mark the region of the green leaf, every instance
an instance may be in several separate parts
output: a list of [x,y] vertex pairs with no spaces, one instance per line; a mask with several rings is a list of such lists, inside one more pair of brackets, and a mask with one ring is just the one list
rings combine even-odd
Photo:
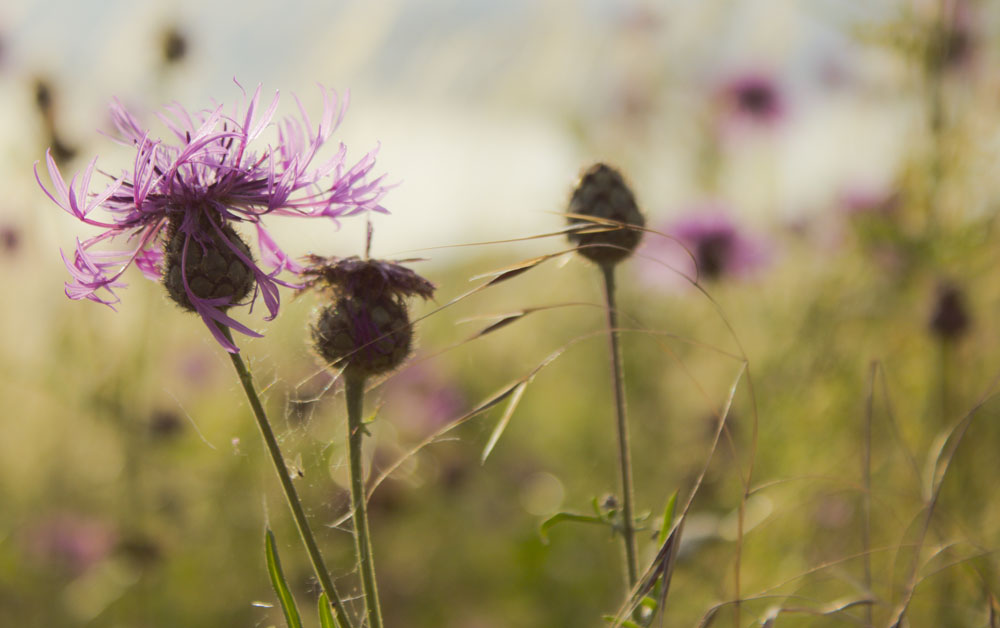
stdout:
[[642,598],[640,602],[640,606],[644,607],[651,613],[655,613],[658,607],[658,602],[650,596],[647,596]]
[[319,597],[318,606],[318,612],[321,628],[341,628],[340,625],[335,618],[332,612],[330,603],[325,593],[321,593]]
[[288,628],[302,628],[300,616],[293,597],[282,572],[273,533],[268,527],[265,534],[265,543],[267,566],[271,582],[283,610]]
[[663,522],[657,538],[657,545],[662,546],[665,542],[672,526],[673,522],[677,498],[677,491],[675,491],[668,500],[664,511]]
[[609,525],[607,521],[597,516],[591,516],[565,512],[559,512],[543,521],[539,530],[543,543],[548,543],[548,532],[550,528],[557,524],[568,521],[601,525]]

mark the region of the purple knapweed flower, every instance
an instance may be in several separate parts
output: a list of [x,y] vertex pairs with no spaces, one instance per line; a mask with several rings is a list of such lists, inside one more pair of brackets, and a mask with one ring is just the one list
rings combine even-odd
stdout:
[[[379,202],[387,190],[380,177],[369,180],[377,149],[350,166],[343,143],[333,156],[314,166],[314,159],[342,119],[348,102],[323,89],[324,111],[315,129],[297,98],[300,117],[276,121],[277,141],[254,152],[249,147],[271,124],[278,102],[278,93],[264,111],[259,111],[260,86],[247,103],[245,96],[228,116],[221,105],[192,114],[176,103],[159,117],[173,136],[167,141],[155,138],[116,100],[110,109],[122,144],[135,148],[134,164],[98,193],[89,192],[97,158],[66,184],[50,153],[45,154],[53,190],[47,189],[35,171],[39,184],[52,201],[84,223],[104,230],[78,243],[72,256],[62,255],[73,278],[65,286],[70,299],[87,299],[112,306],[120,301],[114,289],[125,286],[119,278],[132,263],[149,279],[162,280],[174,302],[200,315],[217,341],[231,353],[239,350],[223,336],[220,325],[251,336],[260,336],[225,313],[229,307],[262,297],[271,321],[279,309],[278,285],[291,285],[277,278],[280,272],[301,270],[264,228],[261,221],[265,214],[332,219],[368,211],[386,212]],[[260,260],[256,260],[233,226],[244,222],[256,231]],[[129,245],[123,250],[102,250],[98,244],[123,240]],[[92,216],[98,208],[109,216],[101,220]]]
[[658,237],[651,235],[639,253],[641,257],[640,270],[641,277],[652,283],[677,283],[677,279],[687,278],[694,281],[719,280],[727,277],[746,278],[765,265],[771,259],[764,241],[745,233],[720,205],[710,204],[670,222],[655,230],[669,237]]

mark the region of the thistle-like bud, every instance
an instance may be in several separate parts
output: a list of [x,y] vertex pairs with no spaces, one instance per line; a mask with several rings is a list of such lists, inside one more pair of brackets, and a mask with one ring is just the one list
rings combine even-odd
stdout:
[[616,264],[632,254],[642,236],[641,227],[645,226],[645,218],[638,207],[633,194],[618,171],[602,163],[598,163],[588,169],[583,175],[570,200],[568,213],[612,221],[639,228],[620,227],[587,221],[574,215],[569,217],[570,225],[590,225],[592,229],[582,226],[580,230],[568,233],[570,241],[579,247],[578,253],[599,264]]
[[237,251],[248,260],[253,260],[250,249],[235,231],[228,225],[223,225],[219,228],[226,238],[224,242],[212,225],[200,230],[197,237],[188,235],[171,225],[168,229],[168,241],[165,247],[165,258],[163,282],[170,298],[186,310],[196,311],[190,297],[191,293],[198,299],[230,298],[228,304],[220,307],[225,309],[242,301],[250,295],[255,285],[252,268],[238,256]]
[[944,340],[956,340],[966,333],[970,324],[969,316],[963,292],[957,285],[949,282],[944,282],[938,286],[934,309],[930,321],[930,327],[933,333]]
[[311,330],[314,348],[329,367],[340,368],[345,367],[348,375],[364,378],[384,373],[400,365],[409,353],[412,340],[412,329],[405,304],[393,297],[384,296],[370,301],[347,297],[341,298],[321,311]]

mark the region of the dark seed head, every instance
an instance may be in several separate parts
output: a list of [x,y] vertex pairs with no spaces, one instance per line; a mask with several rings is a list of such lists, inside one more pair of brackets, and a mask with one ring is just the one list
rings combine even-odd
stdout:
[[[638,207],[633,194],[618,171],[599,162],[585,172],[571,197],[568,209],[569,213],[614,221],[641,228],[645,225],[645,219]],[[568,234],[570,241],[579,247],[578,253],[599,264],[615,264],[629,256],[639,243],[643,232],[639,229],[607,227],[604,231],[599,223],[588,223],[580,218],[569,217],[570,225],[589,224],[593,226],[593,231],[586,229]]]
[[694,255],[696,260],[699,277],[704,277],[708,279],[718,279],[729,265],[729,259],[733,249],[732,233],[717,233],[707,235],[695,245]]
[[942,339],[951,340],[956,340],[966,333],[970,325],[970,320],[963,292],[956,284],[945,282],[938,286],[934,308],[930,322],[930,327],[933,333]]
[[[223,310],[248,298],[255,285],[254,276],[251,267],[238,256],[237,250],[248,260],[252,259],[249,248],[235,231],[227,225],[220,226],[220,230],[227,237],[224,242],[210,224],[200,238],[189,236],[178,229],[171,229],[166,249],[164,276],[164,285],[171,299],[188,311],[195,311],[187,290],[200,299],[230,298],[228,304],[222,306]],[[188,249],[184,255],[185,242]],[[184,278],[188,282],[185,290]]]
[[50,84],[44,78],[39,78],[34,81],[35,104],[39,111],[44,114],[50,112],[53,106],[53,96]]
[[187,40],[181,31],[175,27],[171,27],[164,33],[162,41],[162,52],[164,60],[167,64],[173,64],[182,61],[186,55],[187,51]]
[[346,374],[362,378],[387,372],[401,364],[411,350],[412,330],[405,305],[401,300],[389,297],[382,297],[372,300],[341,298],[322,310],[311,329],[314,347],[329,368],[346,368]]

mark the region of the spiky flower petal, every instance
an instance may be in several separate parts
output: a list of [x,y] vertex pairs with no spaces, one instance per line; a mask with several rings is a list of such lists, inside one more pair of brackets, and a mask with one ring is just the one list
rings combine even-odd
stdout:
[[[52,189],[41,183],[36,162],[36,178],[48,198],[82,222],[103,231],[78,243],[72,255],[62,254],[72,278],[66,285],[66,295],[73,299],[86,299],[112,306],[120,300],[115,290],[125,285],[120,279],[126,268],[134,263],[148,278],[164,281],[173,299],[201,316],[216,339],[229,351],[238,351],[217,328],[218,323],[249,335],[260,335],[231,318],[225,310],[248,299],[251,305],[259,294],[272,318],[277,314],[280,301],[277,285],[290,285],[277,278],[281,272],[302,270],[275,242],[260,221],[267,214],[335,219],[368,211],[386,212],[380,201],[388,189],[379,178],[369,178],[375,162],[374,150],[351,166],[346,160],[346,148],[342,145],[333,157],[314,167],[317,153],[341,121],[347,105],[332,92],[323,91],[324,111],[318,126],[314,127],[299,102],[300,116],[272,123],[278,102],[278,95],[260,112],[260,87],[228,116],[220,106],[192,114],[175,103],[159,118],[174,136],[168,141],[156,139],[116,100],[111,112],[122,143],[136,149],[134,164],[99,192],[89,191],[97,158],[67,184],[50,153],[45,156]],[[260,256],[255,260],[234,225],[243,223],[255,231]],[[252,153],[250,146],[271,125],[277,130],[277,142]],[[97,245],[123,239],[130,245],[125,250],[105,250]],[[104,210],[108,218],[95,219],[96,209]],[[227,276],[218,273],[224,265]]]

